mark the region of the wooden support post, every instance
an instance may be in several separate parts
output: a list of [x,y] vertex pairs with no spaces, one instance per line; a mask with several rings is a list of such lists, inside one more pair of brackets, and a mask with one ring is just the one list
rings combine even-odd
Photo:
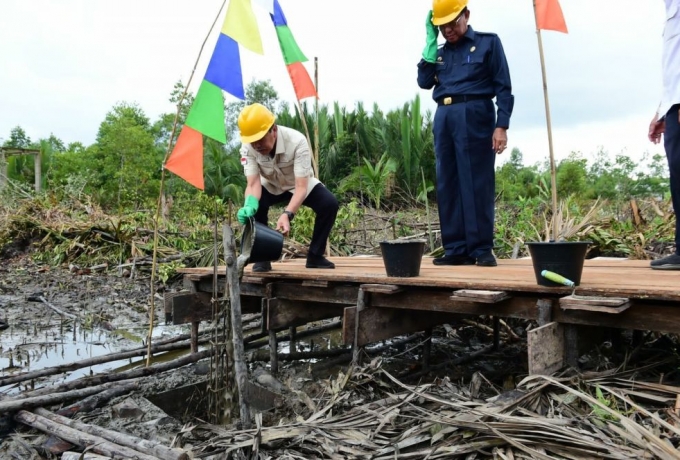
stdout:
[[529,375],[549,375],[555,372],[564,366],[565,360],[565,338],[563,325],[555,322],[551,322],[529,331],[527,335],[528,353],[528,369]]
[[41,174],[41,154],[42,153],[38,152],[34,154],[34,160],[35,190],[37,194],[41,191],[41,181],[42,183]]
[[423,344],[422,366],[422,370],[426,372],[429,369],[430,363],[432,344],[432,340],[433,328],[429,328],[425,330],[425,340]]
[[192,322],[191,325],[191,332],[190,347],[191,353],[197,353],[198,351],[198,341],[199,327],[200,323],[198,322]]
[[367,301],[367,297],[368,295],[361,287],[358,292],[357,301],[356,313],[354,319],[354,328],[353,353],[353,357],[352,361],[353,365],[360,365],[361,361],[360,357],[359,336],[359,330],[360,314],[365,308]]
[[234,366],[239,397],[240,419],[241,419],[242,429],[249,429],[251,424],[249,408],[247,404],[246,394],[247,370],[245,359],[240,298],[240,288],[239,275],[242,271],[242,263],[244,266],[246,261],[236,257],[236,247],[234,234],[232,228],[226,224],[223,227],[223,245],[225,252],[225,258],[227,269],[227,276],[229,283],[229,292],[231,308],[232,343],[233,343]]
[[292,353],[296,352],[296,335],[297,329],[294,325],[289,328],[289,338],[290,336],[289,343],[289,352]]
[[579,352],[578,341],[578,326],[571,324],[565,324],[564,327],[565,355],[565,363],[569,366],[576,368],[578,365]]
[[500,348],[500,318],[494,315],[493,320],[493,350],[496,351]]
[[4,151],[0,147],[0,192],[6,187],[7,176],[8,172],[8,164],[5,155]]
[[278,373],[278,351],[277,353],[278,344],[275,330],[270,329],[268,332],[269,334],[270,361],[271,373],[275,375]]
[[537,321],[539,326],[544,326],[552,321],[552,300],[548,299],[540,299],[537,301],[538,317]]

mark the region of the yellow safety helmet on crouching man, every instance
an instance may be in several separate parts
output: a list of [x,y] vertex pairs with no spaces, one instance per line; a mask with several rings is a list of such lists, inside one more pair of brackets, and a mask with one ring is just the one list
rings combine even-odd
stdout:
[[245,107],[238,116],[238,125],[242,142],[247,144],[256,142],[264,137],[273,125],[275,121],[275,117],[273,113],[267,109],[263,104],[255,103]]
[[448,23],[452,21],[467,7],[468,1],[466,0],[433,0],[432,7],[433,14],[432,19],[432,23],[436,26],[440,26]]

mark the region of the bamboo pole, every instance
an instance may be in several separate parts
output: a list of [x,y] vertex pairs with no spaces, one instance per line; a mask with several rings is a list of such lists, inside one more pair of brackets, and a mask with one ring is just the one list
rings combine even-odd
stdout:
[[546,117],[549,146],[549,150],[551,174],[552,217],[552,240],[557,241],[558,233],[556,218],[557,218],[557,200],[556,177],[556,169],[554,155],[552,134],[550,108],[548,95],[547,82],[547,78],[541,31],[538,25],[538,18],[536,12],[536,0],[533,0],[533,4],[536,27],[541,67]]
[[314,85],[316,90],[317,96],[315,99],[315,116],[314,137],[315,145],[314,154],[315,162],[317,170],[315,171],[317,179],[320,176],[319,151],[320,147],[319,142],[319,117],[318,113],[319,109],[318,100],[319,89],[318,82],[318,57],[314,57]]

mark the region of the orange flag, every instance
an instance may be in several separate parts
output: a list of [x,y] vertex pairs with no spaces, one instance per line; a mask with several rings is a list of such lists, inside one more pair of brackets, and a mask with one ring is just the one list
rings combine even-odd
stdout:
[[568,33],[565,19],[560,5],[558,0],[535,0],[535,10],[537,29],[552,30],[565,33]]
[[185,125],[182,129],[172,152],[165,165],[166,169],[172,172],[199,189],[204,190],[203,161],[203,139],[201,133]]

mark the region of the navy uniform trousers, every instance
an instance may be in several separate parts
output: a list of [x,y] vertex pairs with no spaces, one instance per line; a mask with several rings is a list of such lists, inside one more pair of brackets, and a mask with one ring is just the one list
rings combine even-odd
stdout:
[[[339,204],[336,198],[324,185],[319,183],[312,190],[301,205],[311,208],[316,215],[313,232],[309,248],[309,254],[315,256],[324,256],[327,241],[335,221],[339,207]],[[268,213],[270,206],[276,204],[284,202],[288,203],[292,197],[292,192],[286,191],[279,195],[275,195],[271,193],[263,186],[258,208],[254,218],[258,222],[268,226]]]
[[465,255],[476,258],[491,251],[493,246],[495,185],[495,155],[492,138],[495,127],[495,114],[494,105],[491,99],[482,99],[448,105],[439,105],[436,111],[433,128],[436,160],[437,196],[442,234],[442,241],[446,256],[457,255]]
[[675,104],[666,115],[665,120],[664,145],[669,167],[670,177],[670,186],[673,208],[676,215],[676,229],[675,234],[676,254],[680,255],[680,219],[678,216],[680,213],[680,124],[678,120],[678,113],[680,108],[680,104]]

